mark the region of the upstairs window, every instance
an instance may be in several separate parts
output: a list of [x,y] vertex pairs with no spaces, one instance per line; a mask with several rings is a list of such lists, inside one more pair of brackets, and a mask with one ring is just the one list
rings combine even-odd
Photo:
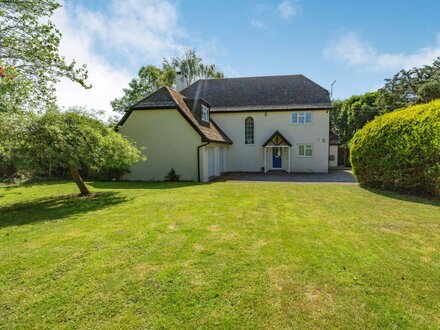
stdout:
[[209,108],[203,105],[201,105],[201,119],[206,122],[209,122],[210,120],[209,112]]
[[245,144],[251,145],[254,144],[254,119],[251,117],[247,117],[245,120]]
[[312,124],[313,116],[312,117],[312,112],[308,111],[310,112],[292,112],[291,123],[294,124],[300,124],[298,125],[307,124]]

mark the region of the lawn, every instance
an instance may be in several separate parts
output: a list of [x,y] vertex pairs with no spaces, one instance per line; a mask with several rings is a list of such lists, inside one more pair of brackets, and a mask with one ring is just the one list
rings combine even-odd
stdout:
[[440,328],[440,203],[365,190],[355,185],[268,183],[238,183],[205,184],[171,183],[89,183],[96,195],[92,198],[76,198],[76,187],[70,183],[41,184],[0,188],[0,329],[49,328],[294,328],[413,328],[436,329]]

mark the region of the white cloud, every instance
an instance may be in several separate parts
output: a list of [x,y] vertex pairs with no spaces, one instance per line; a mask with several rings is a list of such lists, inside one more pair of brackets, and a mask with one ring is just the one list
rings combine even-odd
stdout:
[[288,0],[283,0],[277,7],[276,9],[279,16],[284,20],[288,20],[295,15],[296,15],[297,11],[292,1]]
[[421,66],[432,63],[434,59],[440,55],[440,34],[437,38],[434,44],[417,50],[411,53],[389,53],[381,52],[362,39],[360,36],[351,32],[340,37],[332,42],[324,49],[323,53],[325,57],[337,60],[353,67],[364,69],[379,71],[387,71],[412,68]]
[[265,29],[266,27],[266,25],[262,22],[258,20],[254,19],[252,19],[251,22],[250,21],[252,27],[256,29]]
[[[122,96],[122,90],[136,72],[133,68],[148,63],[159,64],[164,57],[176,55],[185,48],[178,40],[185,34],[178,26],[178,17],[177,8],[168,1],[150,0],[113,0],[105,14],[78,6],[69,6],[58,9],[53,18],[54,22],[63,34],[60,46],[61,55],[66,56],[67,60],[76,59],[79,64],[86,63],[89,73],[89,82],[94,86],[89,91],[72,82],[64,79],[57,85],[58,103],[62,106],[84,105],[90,108],[102,109],[111,115],[110,100]],[[109,58],[118,58],[115,64]],[[116,56],[108,56],[110,51]]]

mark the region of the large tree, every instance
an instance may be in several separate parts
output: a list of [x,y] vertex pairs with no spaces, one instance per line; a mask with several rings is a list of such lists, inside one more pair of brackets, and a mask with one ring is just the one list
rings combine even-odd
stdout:
[[168,72],[180,72],[187,86],[199,79],[219,78],[223,78],[224,74],[218,70],[218,67],[214,64],[209,65],[204,63],[203,59],[196,54],[195,50],[189,48],[182,56],[173,58],[170,60],[164,60],[163,65],[166,73],[168,67]]
[[405,107],[409,105],[429,102],[440,97],[440,57],[434,61],[432,65],[428,65],[418,68],[417,67],[407,70],[402,70],[396,74],[390,79],[386,79],[386,83],[384,87],[379,90],[378,106],[380,107],[382,112],[388,112],[398,108]]
[[[93,169],[97,171],[110,169],[126,170],[128,166],[142,159],[141,152],[132,142],[124,138],[111,127],[76,110],[61,112],[55,109],[49,111],[42,115],[38,115],[30,113],[6,113],[0,114],[0,123],[12,122],[6,131],[0,131],[0,160],[13,161],[18,168],[31,170],[38,172],[43,164],[50,163],[54,165],[68,168],[82,196],[90,193],[80,174],[80,169]],[[20,118],[27,118],[23,122]]]
[[177,71],[181,73],[187,85],[189,85],[198,79],[211,78],[221,78],[225,75],[213,64],[209,65],[204,63],[203,59],[196,54],[195,50],[189,49],[180,57],[175,57],[168,60],[164,60],[160,68],[152,65],[141,67],[138,73],[138,77],[132,79],[129,84],[128,88],[123,89],[124,95],[120,98],[114,99],[111,103],[113,110],[119,112],[124,112],[128,110],[130,106],[139,101],[160,87],[165,86],[173,87]]
[[61,37],[61,33],[50,20],[55,10],[62,6],[56,0],[0,0],[0,69],[3,73],[0,84],[8,86],[1,86],[0,107],[4,109],[32,104],[34,106],[52,104],[55,100],[55,85],[61,77],[65,77],[87,88],[87,71],[85,65],[77,67],[75,61],[67,62],[65,58],[59,54],[59,45]]

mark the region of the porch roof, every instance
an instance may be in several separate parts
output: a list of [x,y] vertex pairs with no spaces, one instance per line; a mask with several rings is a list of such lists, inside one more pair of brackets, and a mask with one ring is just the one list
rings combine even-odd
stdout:
[[265,147],[269,145],[271,143],[275,146],[281,146],[286,145],[290,147],[292,145],[277,129],[271,136],[263,145],[263,147]]

